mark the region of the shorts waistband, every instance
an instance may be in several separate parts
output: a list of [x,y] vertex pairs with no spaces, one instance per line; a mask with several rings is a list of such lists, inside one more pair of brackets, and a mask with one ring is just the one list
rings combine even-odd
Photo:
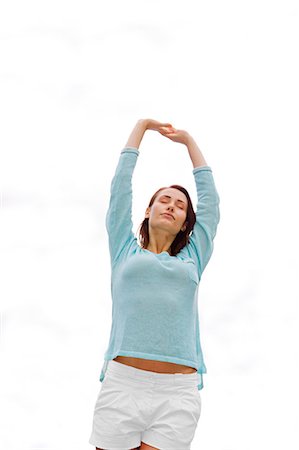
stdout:
[[197,384],[198,380],[198,373],[196,372],[184,374],[185,373],[173,373],[175,374],[153,372],[133,367],[113,360],[108,360],[106,372],[107,373],[118,375],[124,377],[134,378],[139,380],[144,381],[154,382],[158,384],[188,384],[193,385]]

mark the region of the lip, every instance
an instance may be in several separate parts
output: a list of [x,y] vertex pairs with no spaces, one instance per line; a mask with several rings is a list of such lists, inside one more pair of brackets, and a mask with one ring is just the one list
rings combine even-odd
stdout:
[[174,218],[171,214],[167,213],[163,213],[162,215],[169,217],[171,217],[174,221]]

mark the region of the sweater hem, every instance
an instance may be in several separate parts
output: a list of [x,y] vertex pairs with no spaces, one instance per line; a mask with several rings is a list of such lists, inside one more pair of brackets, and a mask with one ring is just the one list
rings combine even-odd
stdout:
[[172,362],[178,364],[187,365],[196,369],[198,376],[199,382],[197,386],[198,390],[203,389],[203,374],[206,373],[206,368],[204,364],[201,368],[197,368],[197,365],[195,361],[174,357],[164,356],[146,353],[131,351],[119,351],[112,354],[105,354],[104,358],[104,362],[99,379],[102,382],[104,379],[108,364],[109,361],[114,359],[117,356],[129,356],[144,359],[150,359],[155,361]]
[[178,364],[185,365],[195,368],[197,371],[197,365],[196,361],[170,356],[159,355],[148,353],[132,351],[121,350],[114,354],[108,354],[105,356],[105,360],[112,359],[113,359],[117,356],[129,356],[144,359],[148,359],[156,361],[166,362],[170,362]]

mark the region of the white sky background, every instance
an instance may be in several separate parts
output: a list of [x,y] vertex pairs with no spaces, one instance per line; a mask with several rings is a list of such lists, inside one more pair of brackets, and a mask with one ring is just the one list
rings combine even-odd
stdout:
[[[138,118],[149,118],[172,123],[174,127],[187,130],[196,140],[212,170],[219,195],[221,216],[212,257],[202,277],[199,290],[201,339],[207,371],[202,392],[202,412],[192,445],[192,449],[219,450],[298,449],[298,274],[298,100],[298,4],[295,0],[281,1],[125,1],[108,2],[59,0],[50,2],[30,1],[7,1],[0,6],[0,100],[1,274],[1,367],[0,374],[1,406],[0,447],[6,450],[88,450],[94,405],[101,385],[98,380],[109,338],[111,323],[110,264],[107,235],[104,222],[109,201],[110,185],[121,151]],[[196,205],[196,194],[191,162],[186,147],[148,130],[140,146],[140,153],[133,176],[133,224],[136,232],[151,196],[159,187],[177,183],[187,187]]]

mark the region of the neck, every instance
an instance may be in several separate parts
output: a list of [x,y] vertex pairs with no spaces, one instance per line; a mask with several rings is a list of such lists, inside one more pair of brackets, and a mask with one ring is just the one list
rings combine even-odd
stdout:
[[147,247],[147,250],[149,250],[154,253],[161,253],[165,251],[171,254],[171,244],[172,242],[173,241],[164,243],[158,242],[154,239],[151,239]]

